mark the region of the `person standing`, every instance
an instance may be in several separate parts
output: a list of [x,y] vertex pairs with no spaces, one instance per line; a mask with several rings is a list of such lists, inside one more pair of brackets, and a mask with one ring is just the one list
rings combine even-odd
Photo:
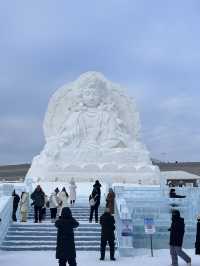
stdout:
[[114,210],[115,206],[114,207],[115,203],[115,194],[112,188],[109,188],[109,193],[107,194],[106,201],[106,206],[109,210],[111,214],[114,214]]
[[33,200],[34,209],[34,213],[35,223],[38,223],[38,220],[41,224],[42,220],[42,207],[44,206],[45,202],[45,194],[39,184],[31,195],[31,199]]
[[110,250],[110,260],[115,260],[114,254],[115,250],[115,236],[114,232],[115,228],[115,220],[113,216],[111,214],[109,209],[107,207],[104,213],[100,218],[101,232],[101,245],[100,249],[101,251],[101,255],[100,260],[104,260],[105,258],[105,251],[107,243],[108,242]]
[[57,186],[55,190],[54,190],[57,196],[58,196],[59,192],[60,192],[58,187]]
[[45,220],[46,218],[46,212],[48,207],[49,209],[49,200],[47,195],[45,193],[45,198],[44,196],[45,201],[44,206],[42,208],[42,220]]
[[21,195],[21,199],[19,204],[20,208],[21,220],[21,222],[27,222],[28,211],[29,203],[29,194],[27,192],[23,191]]
[[196,234],[195,249],[195,253],[196,255],[200,255],[200,215],[198,215],[197,218]]
[[90,196],[89,196],[90,212],[89,222],[92,223],[93,215],[95,212],[95,222],[98,223],[98,210],[100,203],[99,195],[97,190],[94,188]]
[[76,254],[74,237],[74,233],[73,229],[78,227],[80,225],[79,224],[72,216],[71,210],[67,207],[63,207],[60,218],[55,222],[55,226],[57,227],[57,240],[56,253],[56,257],[59,261],[59,266],[66,266],[67,261],[69,265],[70,266],[76,266]]
[[71,206],[74,206],[76,199],[76,190],[77,186],[76,186],[74,178],[72,178],[70,182],[69,191],[70,189],[70,202]]
[[15,192],[15,189],[12,194],[13,200],[13,205],[12,220],[15,222],[17,222],[17,219],[16,214],[20,200],[20,199],[19,195]]
[[99,196],[99,203],[100,205],[101,195],[101,185],[99,181],[100,180],[96,180],[94,185],[93,186],[94,190],[95,188]]
[[49,200],[49,205],[51,216],[51,221],[54,222],[55,222],[57,214],[58,202],[58,198],[55,191],[52,193],[51,194]]
[[170,188],[169,197],[172,198],[186,198],[186,196],[184,195],[180,195],[176,194],[176,191],[173,187],[171,190]]
[[98,223],[98,209],[100,205],[101,195],[101,185],[99,181],[100,180],[96,180],[94,185],[93,186],[93,190],[90,196],[89,195],[90,212],[89,222],[91,223],[93,218],[93,214],[95,211],[95,222]]
[[70,206],[69,205],[68,201],[69,197],[69,196],[65,188],[66,187],[63,187],[61,192],[58,194],[58,198],[60,207],[60,215],[62,211],[62,208]]
[[172,218],[171,227],[169,228],[170,234],[170,243],[169,241],[170,247],[170,251],[172,262],[172,266],[178,266],[178,256],[182,258],[187,264],[189,266],[191,266],[191,259],[182,249],[183,240],[185,229],[184,218],[181,217],[180,214],[179,210],[173,210],[172,213]]

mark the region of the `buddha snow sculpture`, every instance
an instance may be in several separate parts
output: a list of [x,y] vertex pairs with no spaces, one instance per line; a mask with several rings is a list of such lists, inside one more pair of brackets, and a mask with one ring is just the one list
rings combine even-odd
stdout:
[[[82,88],[80,88],[80,106],[73,112],[71,112],[70,116],[64,121],[63,125],[60,129],[57,137],[63,144],[64,149],[69,147],[75,149],[81,149],[92,150],[102,148],[107,148],[128,147],[128,135],[122,121],[120,119],[114,109],[112,111],[112,105],[106,105],[103,100],[106,93],[105,87],[105,83],[98,79],[94,79]],[[101,91],[97,89],[101,87]]]
[[95,166],[95,171],[107,165],[112,165],[114,171],[118,171],[121,167],[134,167],[136,168],[149,166],[153,167],[149,158],[149,154],[145,147],[139,140],[139,132],[140,126],[139,119],[139,115],[136,110],[134,101],[129,98],[119,86],[110,82],[101,74],[97,72],[88,72],[81,75],[77,80],[58,90],[53,96],[50,101],[46,115],[44,125],[46,144],[41,154],[34,158],[31,168],[28,174],[33,176],[41,168],[43,173],[55,171],[62,172],[72,166],[77,166],[83,169],[89,165]]

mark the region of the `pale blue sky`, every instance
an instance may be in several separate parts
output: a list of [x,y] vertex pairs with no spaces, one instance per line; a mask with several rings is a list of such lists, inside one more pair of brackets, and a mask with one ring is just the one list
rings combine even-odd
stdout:
[[30,162],[33,156],[39,153],[44,143],[42,128],[42,123],[49,98],[56,89],[67,82],[77,78],[83,71],[94,70],[102,72],[106,77],[127,87],[128,93],[135,98],[140,111],[142,126],[142,138],[149,149],[152,157],[160,159],[184,161],[200,161],[200,109],[199,105],[200,95],[200,1],[176,0],[161,1],[157,0],[81,0],[77,1],[59,0],[36,0],[32,1],[22,0],[15,1],[7,0],[0,3],[0,50],[1,54],[0,71],[0,164],[26,162]]

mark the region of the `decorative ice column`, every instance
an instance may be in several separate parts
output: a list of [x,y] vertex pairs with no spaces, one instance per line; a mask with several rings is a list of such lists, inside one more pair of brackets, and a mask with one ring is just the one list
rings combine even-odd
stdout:
[[121,257],[122,256],[133,256],[134,254],[133,241],[133,227],[131,215],[128,209],[125,199],[121,198],[117,198],[116,201],[116,219],[117,227],[116,225],[117,233],[116,231],[118,243],[118,249]]

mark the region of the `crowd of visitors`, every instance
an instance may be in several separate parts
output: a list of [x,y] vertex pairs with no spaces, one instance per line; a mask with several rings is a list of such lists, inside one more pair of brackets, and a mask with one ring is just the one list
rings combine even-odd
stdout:
[[[51,220],[55,225],[57,229],[57,236],[56,257],[59,261],[59,266],[66,266],[67,262],[71,266],[76,266],[76,253],[74,237],[74,228],[78,227],[79,223],[72,215],[70,207],[74,207],[76,200],[76,191],[77,187],[73,178],[69,185],[69,195],[64,186],[61,191],[57,188],[50,194],[49,199],[40,186],[39,184],[30,196],[32,200],[32,206],[34,206],[34,222],[37,223],[37,222],[41,223],[43,219],[45,219],[46,208],[50,209]],[[89,203],[90,209],[89,218],[89,222],[92,223],[93,215],[95,219],[95,223],[100,223],[101,227],[100,259],[101,260],[105,259],[106,244],[109,244],[110,254],[110,260],[115,260],[115,220],[114,216],[115,206],[115,194],[112,188],[110,188],[105,199],[105,212],[99,217],[98,211],[101,201],[101,185],[97,179],[92,187],[92,191],[89,197]],[[180,214],[179,210],[173,208],[172,212],[169,242],[171,259],[172,261],[172,266],[178,266],[178,257],[180,257],[186,262],[188,266],[191,266],[191,259],[182,249],[182,247],[185,230],[184,218]],[[13,207],[12,218],[15,223],[17,220],[16,213],[19,206],[21,222],[27,222],[29,203],[29,193],[23,190],[20,197],[14,189],[12,194],[13,198]],[[200,215],[197,218],[197,223],[195,249],[195,254],[200,255]],[[186,196],[177,195],[174,188],[169,191],[169,198],[183,198]]]

